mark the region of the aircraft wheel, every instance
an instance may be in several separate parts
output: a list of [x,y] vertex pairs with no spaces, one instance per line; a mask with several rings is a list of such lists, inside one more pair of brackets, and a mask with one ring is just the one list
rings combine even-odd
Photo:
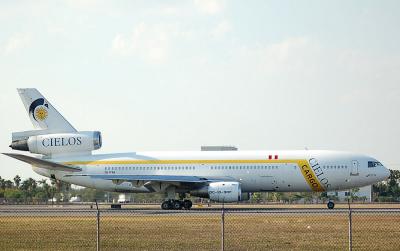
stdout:
[[165,201],[161,204],[161,208],[164,210],[167,210],[172,209],[172,205],[171,205],[170,201]]
[[177,200],[174,200],[172,206],[173,204],[173,209],[178,210],[182,209],[182,205],[181,201]]
[[191,209],[192,205],[192,202],[189,200],[184,200],[183,203],[183,207],[187,210]]
[[327,204],[328,209],[333,209],[335,205],[336,204],[332,201],[329,201]]

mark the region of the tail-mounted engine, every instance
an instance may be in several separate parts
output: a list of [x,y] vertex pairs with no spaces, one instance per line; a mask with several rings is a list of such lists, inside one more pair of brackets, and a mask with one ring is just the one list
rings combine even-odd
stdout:
[[99,131],[89,131],[69,133],[42,134],[34,135],[41,131],[30,131],[26,132],[13,133],[12,142],[10,146],[12,149],[17,150],[28,151],[32,153],[47,155],[87,152],[101,148],[102,143],[101,134]]

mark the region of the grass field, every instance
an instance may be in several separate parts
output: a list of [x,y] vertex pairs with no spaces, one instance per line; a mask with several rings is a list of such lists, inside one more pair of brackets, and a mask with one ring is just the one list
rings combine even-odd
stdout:
[[[348,246],[348,217],[346,213],[323,214],[273,213],[249,214],[227,213],[225,217],[225,244],[226,250],[346,250]],[[101,245],[102,250],[132,250],[136,249],[145,250],[219,250],[221,246],[221,215],[217,213],[198,214],[144,215],[129,213],[124,216],[112,216],[106,212],[101,215],[100,223]],[[0,216],[0,250],[25,250],[29,249],[56,250],[96,250],[96,219],[94,214],[83,216],[75,212],[68,216]],[[400,213],[362,213],[358,212],[353,214],[353,244],[354,250],[398,250],[400,245]]]

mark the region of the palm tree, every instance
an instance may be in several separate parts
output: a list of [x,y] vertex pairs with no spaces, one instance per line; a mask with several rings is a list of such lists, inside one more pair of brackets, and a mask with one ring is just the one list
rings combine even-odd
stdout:
[[5,180],[1,178],[1,175],[0,178],[0,189],[4,190],[5,188]]
[[24,194],[25,199],[26,201],[28,197],[32,201],[33,196],[37,186],[37,182],[33,178],[29,178],[29,179],[23,181],[21,185],[21,190],[22,190]]
[[46,203],[47,205],[50,196],[51,196],[50,186],[51,185],[47,184],[46,180],[47,181],[46,179],[43,179],[41,180],[37,183],[41,184],[42,188],[45,193],[46,197]]
[[43,186],[45,184],[46,184],[47,179],[46,181],[46,179],[42,179],[37,182],[37,183]]
[[18,175],[16,175],[13,180],[14,180],[15,187],[18,188],[19,188],[20,183],[21,181],[21,177]]
[[24,180],[21,184],[20,189],[22,191],[25,202],[26,203],[27,203],[27,199],[30,197],[29,190],[29,182],[28,180]]
[[13,187],[13,182],[10,180],[5,180],[4,183],[4,187],[10,189]]

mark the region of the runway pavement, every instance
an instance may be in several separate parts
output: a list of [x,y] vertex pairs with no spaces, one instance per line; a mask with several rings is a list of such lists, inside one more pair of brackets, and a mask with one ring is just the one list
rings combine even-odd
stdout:
[[[0,206],[0,216],[72,216],[91,216],[96,214],[96,209],[88,207],[55,207],[21,206],[4,206]],[[207,207],[205,208],[194,208],[190,210],[163,210],[159,209],[137,208],[133,209],[129,208],[115,209],[105,208],[101,208],[100,211],[103,215],[116,216],[154,215],[213,215],[222,213],[222,208],[218,207]],[[224,214],[247,214],[251,215],[260,214],[328,214],[326,215],[347,213],[350,211],[345,208],[332,209],[322,208],[259,208],[250,207],[244,208],[224,208]],[[380,208],[356,208],[352,209],[353,213],[361,212],[366,213],[400,213],[400,208]]]

